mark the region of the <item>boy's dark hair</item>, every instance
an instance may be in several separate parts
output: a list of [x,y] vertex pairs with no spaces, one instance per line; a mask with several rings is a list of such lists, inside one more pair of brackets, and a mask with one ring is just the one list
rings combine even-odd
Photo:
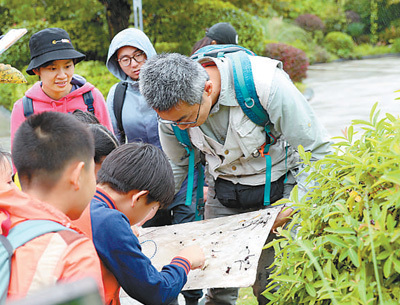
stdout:
[[95,154],[94,159],[95,163],[100,164],[103,157],[105,157],[109,154],[115,149],[119,146],[119,143],[115,136],[104,126],[100,124],[89,124],[88,126],[93,135],[95,144]]
[[155,201],[159,202],[161,208],[165,208],[173,201],[174,193],[174,179],[171,166],[164,152],[152,144],[144,143],[128,143],[121,146],[111,152],[106,158],[102,164],[102,166],[97,175],[97,182],[109,185],[115,191],[125,194],[132,190],[145,190],[149,191],[147,203]]
[[75,109],[72,114],[80,121],[84,123],[91,124],[100,124],[100,122],[96,116],[92,113],[91,112],[83,111],[80,109]]
[[92,133],[94,138],[95,148],[95,153],[94,160],[96,164],[101,164],[102,158],[107,156],[110,152],[119,146],[119,142],[112,132],[109,131],[105,126],[101,125],[99,121],[96,116],[92,113],[83,111],[79,109],[75,109],[72,114],[80,121],[84,123],[88,124],[88,127]]
[[39,184],[43,187],[52,188],[59,180],[66,166],[73,161],[82,161],[88,164],[94,157],[94,145],[93,136],[84,123],[78,121],[75,117],[70,114],[55,112],[44,112],[30,116],[21,124],[16,133],[13,141],[12,154],[13,161],[16,168],[22,185],[29,184],[34,182]]

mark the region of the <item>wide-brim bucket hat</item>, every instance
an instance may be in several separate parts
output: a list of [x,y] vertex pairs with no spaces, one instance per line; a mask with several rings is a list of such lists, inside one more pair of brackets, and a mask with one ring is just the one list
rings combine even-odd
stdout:
[[36,33],[31,36],[29,43],[31,57],[31,61],[26,71],[30,75],[34,75],[33,69],[37,68],[46,63],[52,61],[57,60],[74,59],[75,64],[81,61],[85,58],[85,55],[75,50],[73,46],[70,38],[67,32],[60,28],[47,28]]

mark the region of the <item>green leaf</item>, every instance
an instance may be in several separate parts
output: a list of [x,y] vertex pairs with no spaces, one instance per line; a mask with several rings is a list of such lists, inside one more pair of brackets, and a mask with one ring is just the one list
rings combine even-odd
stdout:
[[394,266],[395,271],[400,274],[400,261],[395,258],[391,259],[393,260]]
[[396,119],[392,114],[388,113],[386,113],[386,117],[392,122],[395,122],[396,120]]
[[330,228],[328,227],[323,230],[330,233],[345,234],[355,234],[355,231],[353,229],[349,228],[343,228],[345,227],[337,228]]
[[353,125],[349,126],[348,131],[347,137],[348,135],[348,140],[351,144],[353,138],[354,130],[353,126],[351,126]]
[[389,257],[391,253],[387,251],[382,251],[382,253],[381,251],[377,257],[377,260],[383,260]]
[[382,176],[381,179],[383,179],[394,183],[400,185],[400,170],[395,170],[397,171],[392,171]]
[[307,293],[311,296],[315,297],[316,295],[316,291],[312,284],[308,283],[306,283],[305,286]]
[[332,235],[328,235],[327,237],[326,235],[326,239],[332,243],[340,247],[344,248],[348,248],[348,245],[340,238],[336,236]]
[[358,268],[360,265],[360,258],[358,256],[357,252],[352,248],[350,248],[349,251],[349,256],[353,264]]
[[392,256],[393,255],[389,256],[387,260],[385,261],[383,269],[384,276],[387,278],[389,278],[390,275],[392,270]]
[[305,275],[307,280],[311,282],[313,280],[314,276],[312,269],[313,268],[306,268]]

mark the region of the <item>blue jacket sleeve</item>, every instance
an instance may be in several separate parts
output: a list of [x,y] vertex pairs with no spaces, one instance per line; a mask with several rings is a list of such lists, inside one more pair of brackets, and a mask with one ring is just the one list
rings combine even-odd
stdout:
[[149,259],[142,253],[139,241],[132,231],[128,219],[120,212],[116,210],[106,209],[92,209],[91,214],[93,241],[100,258],[107,267],[114,275],[121,286],[128,295],[145,304],[168,304],[177,297],[187,280],[187,272],[191,269],[185,261],[181,261],[164,266],[160,272],[154,267]]

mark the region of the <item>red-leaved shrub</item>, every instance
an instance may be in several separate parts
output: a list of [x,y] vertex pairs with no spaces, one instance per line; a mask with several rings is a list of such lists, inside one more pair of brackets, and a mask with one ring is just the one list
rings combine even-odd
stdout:
[[300,27],[307,31],[312,32],[319,30],[323,31],[322,30],[326,27],[325,26],[323,22],[318,16],[311,14],[301,14],[303,15],[299,15],[295,20],[295,23]]
[[309,61],[304,51],[283,43],[270,43],[266,45],[264,55],[271,58],[279,60],[283,63],[283,68],[285,72],[289,74],[290,77],[293,82],[300,82],[306,78],[306,73],[309,65]]

